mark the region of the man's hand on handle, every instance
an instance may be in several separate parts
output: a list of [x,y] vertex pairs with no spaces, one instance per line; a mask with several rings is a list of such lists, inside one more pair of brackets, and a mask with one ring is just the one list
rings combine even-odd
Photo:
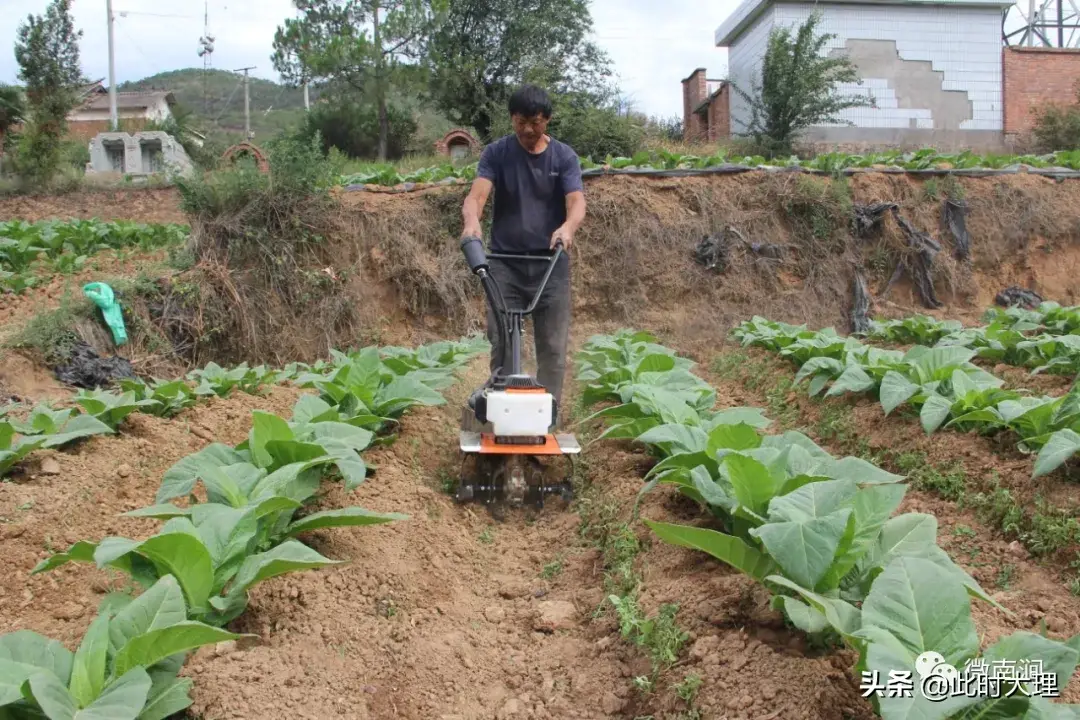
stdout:
[[554,250],[558,242],[562,243],[564,252],[569,250],[573,242],[573,232],[565,225],[556,230],[553,234],[550,242],[549,249]]
[[466,224],[462,233],[461,240],[464,240],[468,238],[482,238],[483,236],[481,227],[479,222],[472,224]]

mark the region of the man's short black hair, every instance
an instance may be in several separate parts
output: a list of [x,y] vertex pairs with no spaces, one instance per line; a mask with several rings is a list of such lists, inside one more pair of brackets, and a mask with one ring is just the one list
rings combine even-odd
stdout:
[[552,106],[549,96],[542,88],[527,84],[515,91],[509,101],[509,110],[511,115],[519,115],[529,118],[539,115],[549,119],[552,115]]

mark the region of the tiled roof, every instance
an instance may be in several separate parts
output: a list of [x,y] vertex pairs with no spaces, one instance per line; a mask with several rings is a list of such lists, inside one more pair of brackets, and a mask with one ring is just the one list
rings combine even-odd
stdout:
[[[143,109],[153,106],[163,99],[171,105],[175,102],[175,98],[171,92],[165,91],[149,91],[145,92],[123,92],[117,93],[117,109]],[[84,109],[101,110],[109,110],[110,104],[108,93],[94,96],[84,105]]]

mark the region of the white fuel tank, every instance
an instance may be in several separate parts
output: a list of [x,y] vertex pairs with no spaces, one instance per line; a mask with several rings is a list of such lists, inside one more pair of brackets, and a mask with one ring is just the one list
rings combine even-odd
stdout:
[[546,392],[518,392],[492,391],[486,394],[486,418],[493,426],[494,435],[520,437],[546,435],[552,423],[553,395]]

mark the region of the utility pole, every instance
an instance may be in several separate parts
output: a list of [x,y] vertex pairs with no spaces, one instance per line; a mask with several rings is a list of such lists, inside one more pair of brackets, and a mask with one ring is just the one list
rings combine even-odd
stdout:
[[249,81],[248,71],[255,69],[255,66],[235,70],[238,72],[244,72],[244,78],[245,116],[245,134],[248,141],[252,137],[250,125],[250,104]]
[[305,80],[303,88],[304,90],[304,98],[305,108],[308,112],[310,110],[309,85],[307,81]]
[[112,0],[106,0],[106,6],[108,18],[108,46],[109,60],[108,65],[109,81],[110,127],[113,132],[119,130],[115,72],[114,33],[114,17],[112,9]]

